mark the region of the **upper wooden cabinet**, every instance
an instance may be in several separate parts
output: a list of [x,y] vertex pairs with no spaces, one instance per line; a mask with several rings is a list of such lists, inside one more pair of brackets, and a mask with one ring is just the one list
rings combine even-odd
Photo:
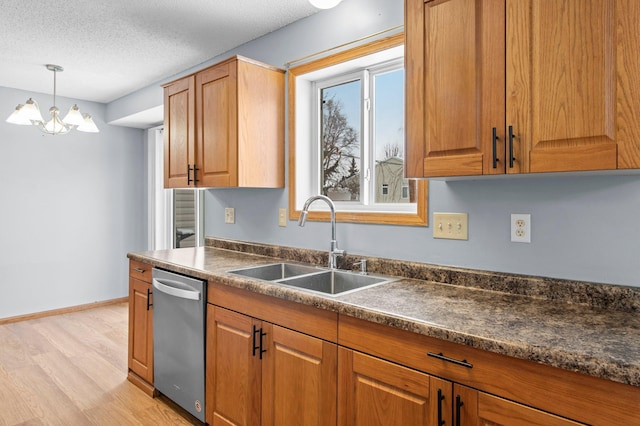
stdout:
[[640,57],[637,53],[640,43],[640,4],[633,0],[449,0],[439,1],[405,0],[407,136],[407,177],[453,176],[640,168]]
[[257,187],[284,188],[284,71],[240,56],[236,56],[164,86],[165,123],[165,188],[204,187]]

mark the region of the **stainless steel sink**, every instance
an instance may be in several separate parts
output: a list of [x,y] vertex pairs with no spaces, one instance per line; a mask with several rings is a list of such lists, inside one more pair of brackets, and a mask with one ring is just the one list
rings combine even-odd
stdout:
[[267,281],[274,281],[292,277],[317,272],[321,269],[311,266],[286,263],[278,263],[272,264],[262,265],[246,268],[229,271],[231,273],[248,277],[255,278]]
[[390,278],[367,275],[363,275],[346,271],[334,270],[329,270],[323,272],[304,276],[300,276],[278,281],[282,284],[315,291],[332,295],[342,294],[392,281]]
[[285,263],[275,263],[228,271],[229,273],[262,280],[306,290],[317,292],[327,295],[342,295],[359,290],[394,281],[395,278],[373,275],[365,275],[348,271],[338,270],[329,270],[322,268],[304,265]]

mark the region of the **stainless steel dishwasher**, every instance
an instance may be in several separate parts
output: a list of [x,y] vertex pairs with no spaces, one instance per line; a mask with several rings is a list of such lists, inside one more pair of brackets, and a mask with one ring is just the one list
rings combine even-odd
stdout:
[[205,423],[205,358],[206,282],[201,280],[154,268],[153,273],[153,289],[154,375],[154,386],[160,392],[192,414],[201,421]]

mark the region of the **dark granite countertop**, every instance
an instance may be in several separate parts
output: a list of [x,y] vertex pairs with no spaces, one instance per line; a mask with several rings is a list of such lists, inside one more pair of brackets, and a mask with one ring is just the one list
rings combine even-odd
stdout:
[[[270,256],[237,251],[235,244],[217,244],[231,249],[208,247],[129,253],[129,258],[150,263],[163,268],[263,294],[314,306],[378,323],[481,349],[635,386],[640,386],[640,317],[637,310],[639,291],[634,288],[612,286],[604,287],[572,282],[545,284],[548,289],[561,288],[566,293],[579,293],[580,304],[554,295],[544,298],[518,293],[531,293],[530,289],[523,290],[522,278],[500,275],[503,280],[518,281],[516,293],[476,287],[466,281],[462,286],[422,279],[402,278],[394,282],[335,297],[228,274],[228,270],[287,260],[321,260],[309,254],[292,256],[290,250],[269,249],[249,250]],[[582,295],[585,289],[597,294],[597,300],[607,300],[604,307],[583,302]],[[398,272],[400,261],[392,261],[387,265],[373,258],[373,265],[388,272]],[[437,276],[458,277],[462,272],[454,269],[445,273],[437,267]],[[412,270],[420,270],[422,264],[410,264]],[[536,278],[531,278],[532,285],[541,285]]]

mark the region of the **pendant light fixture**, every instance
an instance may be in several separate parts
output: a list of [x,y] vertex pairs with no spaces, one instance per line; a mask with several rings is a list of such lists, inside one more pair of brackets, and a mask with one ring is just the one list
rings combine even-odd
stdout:
[[24,104],[19,104],[11,115],[5,120],[9,123],[21,125],[36,125],[45,133],[55,135],[68,133],[71,129],[75,129],[79,131],[97,133],[99,130],[89,114],[82,114],[77,105],[73,105],[62,121],[59,116],[59,110],[56,105],[56,78],[57,72],[61,72],[65,69],[57,65],[47,64],[46,68],[54,73],[53,101],[53,105],[49,110],[50,118],[46,123],[40,112],[37,102],[30,97]]
[[322,9],[329,9],[334,7],[338,5],[342,0],[309,0],[310,4],[317,8]]

